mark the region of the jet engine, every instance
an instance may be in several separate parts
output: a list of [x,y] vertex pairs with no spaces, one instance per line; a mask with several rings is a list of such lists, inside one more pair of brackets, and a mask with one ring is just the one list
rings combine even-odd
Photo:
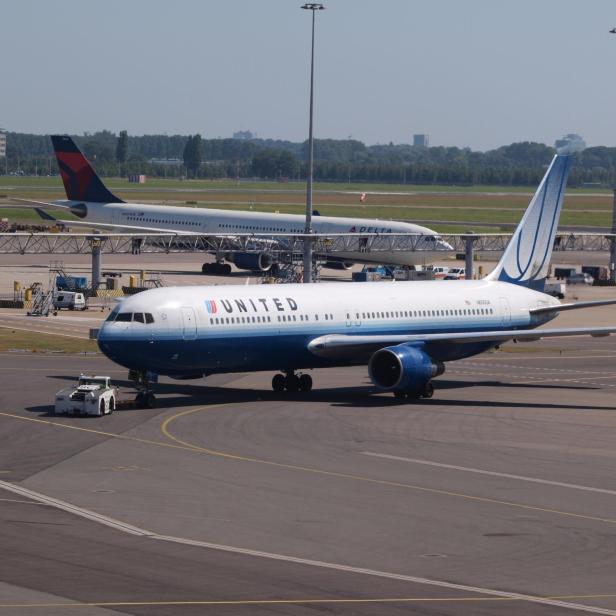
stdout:
[[258,252],[253,253],[233,253],[229,255],[229,260],[233,261],[237,268],[245,270],[258,271],[265,272],[269,271],[274,263],[274,260],[271,254],[266,252]]
[[325,267],[330,269],[343,270],[349,270],[353,267],[354,263],[353,262],[349,262],[334,260],[327,260],[325,263]]
[[403,344],[395,346],[386,347],[375,352],[370,359],[368,365],[370,378],[377,387],[387,391],[400,391],[417,392],[422,391],[432,378],[444,373],[444,366],[441,362],[435,361],[420,347],[407,344]]

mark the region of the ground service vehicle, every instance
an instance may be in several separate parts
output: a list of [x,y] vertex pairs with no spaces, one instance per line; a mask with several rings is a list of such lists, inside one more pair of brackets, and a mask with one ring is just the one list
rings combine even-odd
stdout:
[[583,284],[592,285],[594,282],[594,278],[590,274],[583,272],[580,273],[576,272],[567,278],[567,284]]
[[74,310],[87,310],[87,305],[85,295],[82,293],[65,291],[61,291],[54,294],[53,305],[55,310],[63,309]]
[[110,376],[89,376],[81,374],[77,385],[61,390],[56,394],[54,410],[55,414],[67,414],[99,416],[112,413],[116,409],[117,389],[112,385]]

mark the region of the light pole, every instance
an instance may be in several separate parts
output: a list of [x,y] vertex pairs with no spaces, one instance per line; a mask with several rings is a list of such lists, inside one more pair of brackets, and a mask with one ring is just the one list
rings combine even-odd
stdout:
[[315,21],[315,12],[324,9],[324,5],[317,3],[306,3],[300,8],[312,11],[312,33],[311,54],[310,87],[309,124],[307,188],[306,215],[303,263],[303,282],[308,283],[312,282],[313,243],[311,238],[306,236],[313,233],[312,225],[313,175],[313,97],[314,75],[314,43]]

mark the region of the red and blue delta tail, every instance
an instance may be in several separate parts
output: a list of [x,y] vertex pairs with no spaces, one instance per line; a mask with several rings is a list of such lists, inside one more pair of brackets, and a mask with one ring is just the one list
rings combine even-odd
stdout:
[[51,136],[53,146],[68,199],[72,201],[80,201],[100,203],[125,203],[108,190],[98,176],[86,158],[69,136]]

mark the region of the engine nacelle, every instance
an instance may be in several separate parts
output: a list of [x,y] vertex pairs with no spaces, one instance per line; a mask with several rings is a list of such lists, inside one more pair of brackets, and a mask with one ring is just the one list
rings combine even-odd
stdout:
[[327,260],[324,266],[330,269],[343,270],[349,270],[353,267],[354,263],[353,262],[349,262],[334,260]]
[[444,364],[435,361],[419,347],[406,344],[388,347],[376,351],[371,357],[368,365],[370,378],[377,387],[387,391],[419,391],[434,377],[444,373]]
[[246,270],[266,272],[270,270],[274,262],[274,260],[271,254],[266,252],[261,252],[257,253],[236,253],[229,255],[236,267],[240,269]]

